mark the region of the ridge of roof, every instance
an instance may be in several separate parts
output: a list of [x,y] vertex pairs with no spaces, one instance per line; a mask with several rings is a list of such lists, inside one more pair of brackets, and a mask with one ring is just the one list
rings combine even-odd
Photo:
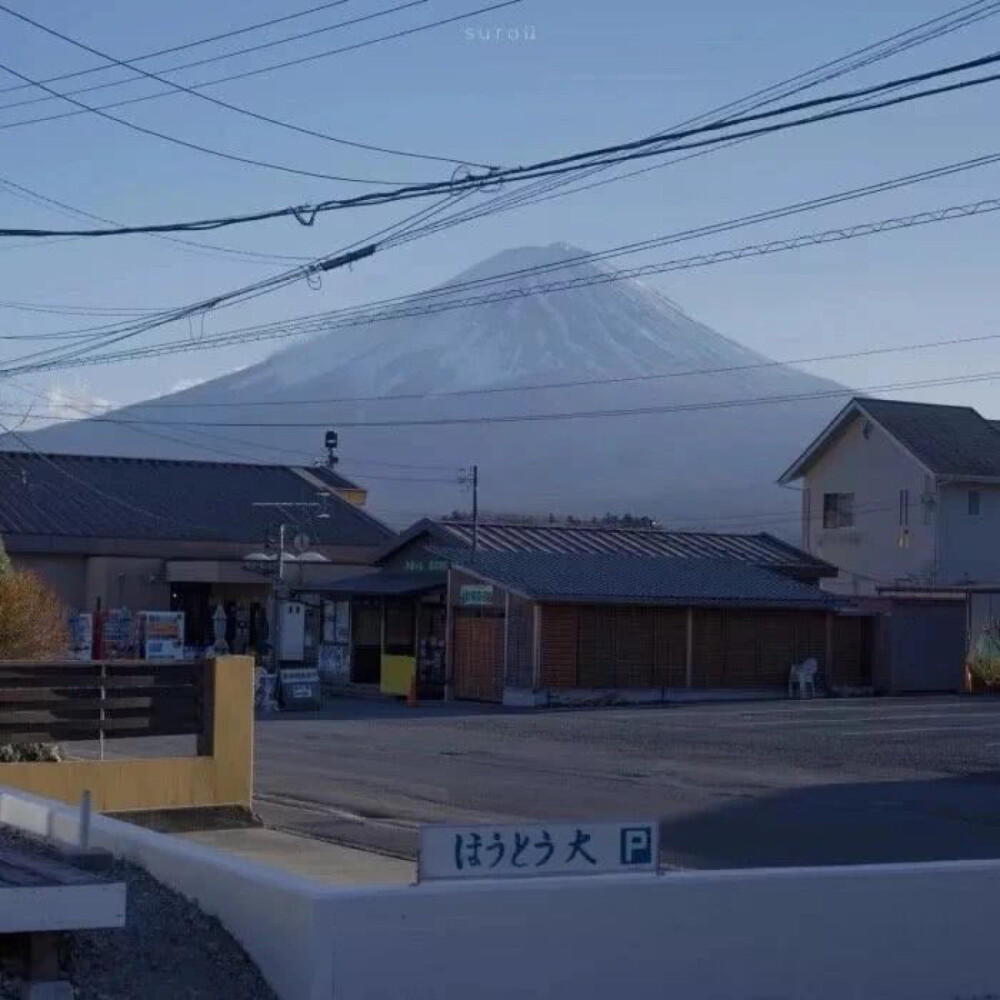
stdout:
[[344,488],[365,489],[342,474],[323,465],[308,465],[301,462],[250,462],[246,461],[176,458],[165,458],[153,456],[126,456],[103,454],[87,454],[60,452],[48,452],[35,449],[0,448],[0,458],[12,458],[37,461],[113,463],[194,467],[258,469],[301,469],[314,474],[328,475],[343,482]]
[[847,426],[849,421],[860,414],[873,421],[928,472],[935,475],[1000,481],[1000,422],[990,421],[970,406],[881,399],[874,397],[855,396],[839,411],[781,475],[777,482],[785,484],[802,477]]

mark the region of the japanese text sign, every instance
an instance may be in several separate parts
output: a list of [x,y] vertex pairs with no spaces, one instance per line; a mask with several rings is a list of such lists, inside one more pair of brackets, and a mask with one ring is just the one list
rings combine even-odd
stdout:
[[459,587],[459,602],[461,606],[489,606],[493,598],[493,589],[492,585],[482,585],[466,584]]
[[452,825],[448,824],[431,824],[421,827],[418,880],[506,878],[645,872],[655,872],[658,866],[659,826],[654,819],[622,822],[537,823]]

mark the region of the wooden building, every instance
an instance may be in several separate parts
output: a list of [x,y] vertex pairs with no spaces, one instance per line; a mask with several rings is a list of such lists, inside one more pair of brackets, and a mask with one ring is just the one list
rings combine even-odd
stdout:
[[786,686],[791,665],[814,656],[828,685],[857,683],[864,650],[850,641],[859,621],[837,615],[839,600],[814,586],[756,566],[724,559],[637,558],[621,554],[561,554],[530,552],[480,552],[453,557],[447,583],[450,620],[449,681],[455,698],[515,704],[533,704],[601,700],[658,700],[686,691],[715,688],[772,689]]
[[[836,602],[816,585],[837,570],[767,533],[701,533],[599,526],[527,525],[422,520],[387,544],[374,558],[379,570],[336,582],[331,596],[352,602],[351,682],[379,685],[385,694],[404,695],[415,677],[420,697],[448,696],[488,701],[543,702],[556,697],[587,697],[610,690],[637,700],[693,688],[736,687],[763,688],[786,684],[790,664],[814,655],[823,666],[837,662],[835,683],[863,685],[867,651],[866,626],[834,615]],[[645,589],[629,592],[641,580]]]

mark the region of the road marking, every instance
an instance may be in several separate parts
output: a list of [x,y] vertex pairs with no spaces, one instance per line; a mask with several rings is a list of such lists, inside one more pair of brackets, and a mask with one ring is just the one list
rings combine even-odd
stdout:
[[807,718],[791,718],[778,720],[725,723],[714,723],[713,728],[732,730],[758,730],[768,728],[779,728],[836,727],[867,722],[886,723],[901,721],[932,721],[936,719],[948,719],[953,721],[955,728],[961,728],[964,721],[970,719],[995,719],[1000,725],[1000,709],[987,711],[968,711],[964,713],[942,713],[932,711],[906,714],[900,713],[845,717]]
[[974,707],[968,701],[959,699],[926,701],[922,700],[891,701],[873,698],[864,700],[862,704],[843,702],[832,704],[817,704],[790,700],[785,708],[752,712],[744,711],[739,714],[741,718],[748,719],[787,718],[796,712],[800,713],[842,715],[853,712],[870,712],[877,709],[888,715],[911,711],[948,710],[965,711]]
[[[903,735],[938,732],[947,732],[957,735],[966,732],[1000,729],[1000,720],[995,723],[961,727],[943,726],[876,729],[856,730],[844,730],[838,735],[854,737],[868,736]],[[999,744],[985,744],[989,746]]]

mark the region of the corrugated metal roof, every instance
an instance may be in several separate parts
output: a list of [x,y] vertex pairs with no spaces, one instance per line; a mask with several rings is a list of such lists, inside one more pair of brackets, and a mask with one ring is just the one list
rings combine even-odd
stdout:
[[[84,538],[189,540],[257,543],[282,515],[276,509],[253,508],[254,501],[299,503],[318,502],[317,482],[331,487],[342,478],[327,470],[307,469],[312,475],[304,479],[293,466],[42,454],[34,452],[4,451],[0,453],[0,535],[33,535]],[[286,519],[303,527],[315,545],[380,546],[394,534],[374,517],[330,493],[323,519],[289,508]]]
[[610,554],[482,551],[476,554],[454,551],[448,553],[455,565],[538,600],[597,603],[632,603],[758,607],[831,608],[841,601],[816,587],[744,562],[718,559],[669,558],[655,557],[640,560],[623,553]]
[[[670,531],[659,529],[636,529],[600,526],[544,525],[519,525],[491,522],[479,524],[477,546],[482,552],[535,552],[576,554],[626,554],[636,556],[699,559],[705,558],[726,559],[762,566],[787,569],[793,568],[814,569],[817,573],[836,572],[829,565],[767,533],[738,534]],[[435,521],[439,544],[457,544],[471,548],[473,533],[471,522]]]

